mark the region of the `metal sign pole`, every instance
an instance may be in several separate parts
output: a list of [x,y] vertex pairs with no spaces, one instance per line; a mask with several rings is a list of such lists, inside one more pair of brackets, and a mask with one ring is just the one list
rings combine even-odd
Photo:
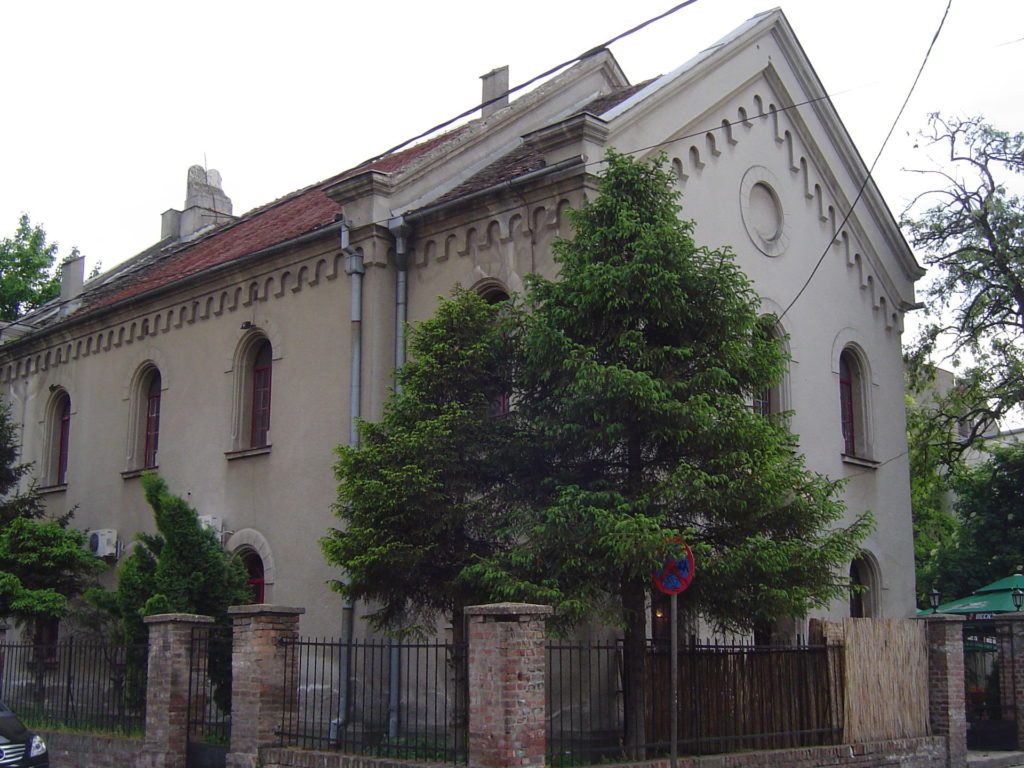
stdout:
[[678,666],[678,644],[677,593],[672,593],[670,597],[670,655],[671,695],[670,760],[671,768],[677,768],[678,748],[679,691]]

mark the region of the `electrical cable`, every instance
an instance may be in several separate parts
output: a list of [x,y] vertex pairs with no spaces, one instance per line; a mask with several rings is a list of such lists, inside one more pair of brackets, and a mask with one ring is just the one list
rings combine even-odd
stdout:
[[698,0],[686,0],[670,9],[635,26],[621,33],[575,57],[555,66],[536,76],[507,90],[502,93],[471,108],[425,131],[402,142],[356,166],[360,167],[374,163],[420,139],[424,138],[492,104],[496,103],[544,78],[549,76],[571,65],[597,54],[619,40],[623,39],[646,27],[671,15],[685,7],[694,4]]
[[869,181],[873,178],[873,172],[911,97],[914,92],[941,32],[951,7],[953,0],[948,0],[946,8],[926,52],[923,60],[907,94],[880,147],[851,205],[833,234],[833,238],[826,246],[811,272],[796,295],[777,318],[777,323],[781,321],[804,293],[826,257],[833,244],[835,235],[843,229],[861,198]]

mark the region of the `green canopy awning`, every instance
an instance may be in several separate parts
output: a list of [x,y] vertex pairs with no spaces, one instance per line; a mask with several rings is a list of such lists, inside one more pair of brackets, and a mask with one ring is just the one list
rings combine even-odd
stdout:
[[[1024,589],[1024,574],[1018,572],[1008,577],[1004,578],[978,589],[970,596],[950,601],[939,606],[936,612],[952,614],[985,614],[1008,613],[1016,611],[1012,598],[1012,591],[1016,588]],[[919,610],[918,615],[930,614],[931,610]]]

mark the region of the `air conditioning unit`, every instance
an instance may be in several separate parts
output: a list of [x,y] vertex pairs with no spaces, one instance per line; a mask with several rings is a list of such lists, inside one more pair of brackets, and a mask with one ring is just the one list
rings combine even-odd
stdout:
[[213,530],[216,533],[220,534],[223,530],[223,521],[222,517],[214,515],[201,515],[197,517],[202,528]]
[[94,529],[86,532],[86,545],[89,551],[95,556],[99,558],[116,558],[118,553],[117,533],[116,529]]

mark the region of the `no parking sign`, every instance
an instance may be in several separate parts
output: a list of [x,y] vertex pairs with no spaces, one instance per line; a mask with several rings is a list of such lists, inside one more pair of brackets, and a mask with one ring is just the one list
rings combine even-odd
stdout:
[[653,582],[657,589],[666,594],[673,595],[686,590],[692,581],[695,570],[694,556],[687,544],[681,540],[675,539],[669,545],[670,550],[667,555],[663,567],[652,574]]

